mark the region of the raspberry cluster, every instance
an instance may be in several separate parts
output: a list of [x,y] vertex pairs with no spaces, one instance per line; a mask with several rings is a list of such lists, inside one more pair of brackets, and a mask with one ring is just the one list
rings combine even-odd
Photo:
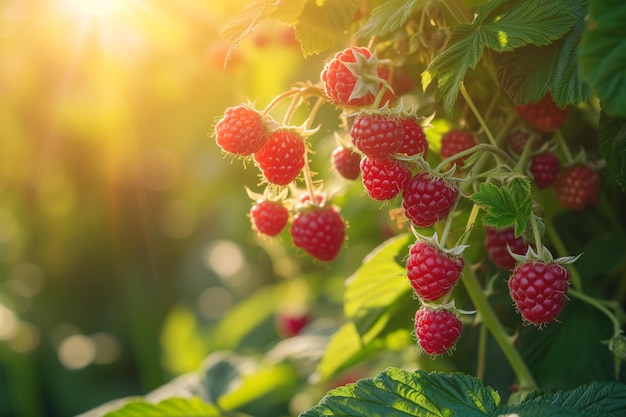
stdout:
[[[565,122],[569,110],[557,108],[549,93],[539,102],[516,107],[517,125],[510,125],[506,145],[490,136],[484,144],[485,126],[473,129],[465,120],[442,134],[437,153],[429,155],[429,140],[426,136],[427,118],[418,118],[416,106],[403,106],[401,98],[414,85],[397,80],[403,68],[380,62],[375,51],[361,46],[351,46],[335,54],[321,70],[319,83],[301,85],[280,96],[261,112],[248,103],[227,109],[214,128],[216,142],[226,154],[254,162],[266,187],[262,194],[248,192],[254,200],[249,214],[253,229],[262,236],[277,237],[287,228],[293,245],[318,260],[326,262],[336,259],[346,239],[346,224],[338,207],[332,204],[332,196],[323,190],[323,181],[315,181],[307,163],[312,154],[310,139],[315,132],[309,129],[320,107],[326,103],[341,111],[341,127],[334,132],[337,145],[328,159],[342,185],[360,179],[366,196],[375,201],[399,205],[389,211],[401,215],[402,224],[411,229],[416,237],[405,260],[407,280],[420,304],[414,323],[415,336],[421,350],[430,355],[439,355],[452,350],[462,331],[461,312],[450,298],[462,275],[466,262],[462,255],[476,215],[468,224],[465,234],[452,246],[448,240],[457,207],[471,187],[461,188],[462,181],[476,182],[472,174],[484,152],[494,153],[494,164],[481,169],[504,183],[507,176],[526,175],[537,190],[553,189],[557,199],[565,208],[581,209],[596,202],[600,183],[600,176],[588,163],[572,160],[568,149],[558,155],[557,149],[564,145],[551,137]],[[496,267],[509,271],[508,287],[513,300],[524,321],[542,326],[556,319],[564,305],[570,278],[566,265],[574,261],[570,258],[554,259],[540,241],[537,223],[533,224],[535,241],[530,243],[516,233],[511,224],[497,228],[484,221],[484,253]],[[312,97],[317,100],[304,124],[295,127],[289,124],[297,106],[310,103]],[[279,124],[269,115],[278,101],[288,97],[294,102]],[[455,177],[456,172],[467,172],[464,178]]]

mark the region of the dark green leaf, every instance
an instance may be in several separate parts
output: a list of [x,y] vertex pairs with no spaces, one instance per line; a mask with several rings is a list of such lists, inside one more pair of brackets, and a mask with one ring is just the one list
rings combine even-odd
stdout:
[[304,55],[307,56],[318,54],[333,46],[338,41],[353,18],[360,5],[360,0],[326,0],[322,3],[315,0],[308,0],[303,10],[296,27],[296,35],[301,44]]
[[620,0],[589,0],[590,23],[585,29],[583,33],[579,56],[580,67],[584,78],[590,84],[601,100],[604,111],[613,116],[626,116],[626,65],[626,27],[623,23],[626,19],[626,3]]
[[373,9],[370,17],[367,21],[361,28],[356,35],[361,38],[368,38],[374,36],[380,37],[392,32],[402,26],[411,15],[415,9],[417,5],[421,0],[388,0]]
[[[577,415],[593,417],[615,417],[626,416],[626,385],[621,383],[605,381],[598,381],[569,390],[550,393],[531,393],[519,406],[536,405],[540,405],[548,407],[568,407],[579,412]],[[519,414],[523,417],[526,414]]]
[[598,131],[598,140],[600,150],[613,177],[622,188],[626,191],[626,118],[615,118],[607,116],[603,111],[600,116]]
[[106,414],[104,417],[219,417],[223,414],[213,405],[205,403],[195,396],[190,398],[170,398],[156,404],[150,403],[142,399],[132,401],[127,403],[120,409]]
[[572,0],[556,0],[548,2],[539,0],[489,2],[477,8],[475,20],[470,24],[462,23],[455,27],[449,47],[431,63],[421,76],[424,89],[437,77],[437,98],[442,97],[445,110],[450,113],[459,91],[461,82],[470,68],[474,68],[481,58],[485,47],[498,52],[511,51],[526,45],[547,45],[563,36],[579,19],[573,11]]
[[411,288],[406,277],[405,264],[401,260],[408,252],[408,247],[416,238],[411,234],[404,234],[390,239],[382,244],[368,255],[361,266],[347,281],[347,286],[344,296],[344,308],[346,316],[353,321],[359,333],[363,337],[365,342],[376,336],[384,326],[394,311],[397,310],[403,299],[411,301]]
[[585,22],[585,5],[583,0],[571,0],[571,7],[577,21],[573,28],[564,36],[547,46],[529,45],[519,48],[514,51],[495,55],[494,59],[497,67],[497,74],[501,85],[516,105],[536,102],[545,96],[547,92],[551,92],[554,100],[557,105],[563,108],[571,104],[586,100],[590,95],[590,88],[583,82],[577,63],[577,53],[581,35]]
[[202,380],[207,402],[217,403],[220,397],[231,390],[240,383],[241,379],[240,371],[237,366],[241,366],[242,360],[233,354],[228,354],[224,352],[215,352],[206,359],[204,366],[204,377]]
[[300,417],[343,416],[357,417],[388,416],[439,417],[450,416],[481,417],[490,415],[498,407],[500,400],[498,393],[492,389],[484,386],[480,380],[464,374],[427,373],[421,370],[410,372],[390,367],[373,379],[365,379],[331,391],[316,406],[300,415]]

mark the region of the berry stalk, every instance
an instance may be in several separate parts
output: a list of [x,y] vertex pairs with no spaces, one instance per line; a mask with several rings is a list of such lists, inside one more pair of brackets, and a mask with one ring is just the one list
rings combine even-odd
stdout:
[[474,115],[483,129],[486,135],[489,140],[490,144],[497,148],[497,143],[487,124],[474,103],[465,87],[464,83],[461,83],[460,87],[460,91],[466,102],[472,111]]
[[461,279],[476,309],[481,320],[491,333],[510,364],[519,382],[521,389],[525,391],[533,391],[538,390],[538,385],[519,352],[513,344],[514,338],[509,336],[503,326],[488,300],[474,272],[474,268],[470,265],[465,266]]

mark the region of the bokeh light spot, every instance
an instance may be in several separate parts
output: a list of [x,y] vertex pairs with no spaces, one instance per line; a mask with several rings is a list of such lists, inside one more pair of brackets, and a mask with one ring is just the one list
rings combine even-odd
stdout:
[[18,324],[18,319],[15,313],[0,302],[0,340],[9,340],[13,338],[17,334],[19,325]]
[[91,338],[81,334],[74,334],[64,339],[59,346],[57,352],[60,361],[65,368],[76,370],[83,368],[90,364],[94,361],[96,354],[96,348],[94,343]]
[[26,353],[32,351],[39,345],[40,337],[38,329],[32,324],[28,322],[21,321],[19,322],[17,331],[13,338],[7,342],[10,348],[19,353]]
[[216,273],[221,279],[227,279],[235,276],[245,267],[245,259],[240,246],[235,242],[228,240],[219,240],[213,242],[208,248],[206,254],[206,259],[208,267]]
[[110,333],[101,332],[91,335],[91,339],[95,347],[95,355],[93,359],[93,364],[108,364],[114,362],[119,358],[121,350],[120,344],[118,339]]
[[202,315],[209,319],[216,319],[222,317],[232,306],[234,302],[233,297],[227,290],[221,287],[211,287],[204,290],[198,297],[197,304],[198,309]]

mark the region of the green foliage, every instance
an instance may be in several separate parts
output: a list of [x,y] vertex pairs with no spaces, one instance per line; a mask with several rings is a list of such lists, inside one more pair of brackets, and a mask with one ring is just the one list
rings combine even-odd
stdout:
[[577,416],[583,417],[600,416],[626,416],[624,405],[626,398],[626,388],[623,384],[611,382],[596,382],[565,391],[546,393],[532,393],[519,404],[501,406],[499,394],[476,378],[463,374],[427,373],[421,370],[410,372],[391,367],[372,379],[364,379],[350,385],[331,391],[314,407],[299,417],[344,416],[383,416],[388,415],[422,417],[464,416],[471,417],[516,415],[520,417]]
[[620,185],[626,191],[626,118],[618,118],[609,116],[603,111],[600,116],[598,131],[598,141],[600,150],[613,177]]
[[103,417],[136,417],[140,416],[163,417],[220,417],[224,415],[213,405],[205,403],[197,397],[189,398],[169,398],[156,404],[153,404],[143,399],[134,400],[129,402],[120,409],[107,414]]
[[572,12],[572,0],[563,0],[546,2],[538,0],[528,1],[500,1],[484,3],[478,7],[473,23],[460,23],[455,27],[447,49],[432,61],[422,75],[423,88],[428,87],[437,78],[436,96],[443,99],[444,110],[451,112],[462,82],[468,70],[476,67],[482,56],[485,48],[498,52],[507,52],[526,45],[544,46],[564,35],[578,20]]
[[357,33],[357,36],[361,38],[368,38],[372,36],[384,36],[401,27],[414,12],[421,0],[388,0],[374,8],[370,17]]
[[462,374],[427,373],[421,370],[410,372],[390,367],[373,379],[364,379],[350,385],[330,391],[317,406],[299,416],[302,417],[343,416],[384,416],[388,415],[426,417],[465,416],[469,417],[488,416],[497,408],[500,402],[499,394],[492,389],[483,385],[478,379]]
[[362,266],[348,279],[344,299],[345,314],[348,320],[332,337],[319,366],[318,372],[323,379],[327,379],[335,375],[352,364],[369,357],[383,349],[396,348],[405,348],[409,342],[408,332],[401,328],[395,332],[388,333],[390,327],[398,327],[392,320],[395,314],[411,301],[411,288],[406,278],[403,260],[409,245],[414,238],[412,234],[403,234],[388,240],[375,249],[363,262]]
[[472,195],[472,200],[483,208],[486,212],[483,218],[483,223],[498,228],[503,228],[514,226],[516,236],[521,236],[524,232],[532,214],[531,183],[527,177],[515,177],[501,187],[499,187],[491,183],[482,183],[478,192]]
[[548,45],[543,46],[534,44],[521,47],[512,52],[503,53],[494,55],[499,83],[516,105],[536,102],[545,96],[547,92],[551,92],[553,99],[557,105],[563,108],[568,105],[580,102],[589,98],[590,94],[589,86],[583,82],[578,65],[577,57],[581,35],[585,25],[585,2],[581,0],[568,0],[576,24],[564,36]]
[[589,0],[589,9],[590,21],[583,33],[579,55],[580,67],[584,78],[591,86],[597,94],[606,113],[613,116],[626,116],[626,73],[624,69],[626,65],[626,29],[623,24],[626,19],[626,4],[619,0]]
[[318,54],[333,46],[340,38],[344,34],[344,29],[352,20],[360,4],[360,0],[327,0],[321,3],[314,0],[309,0],[306,4],[302,14],[296,27],[296,31],[297,37],[301,44],[304,55],[307,56]]

